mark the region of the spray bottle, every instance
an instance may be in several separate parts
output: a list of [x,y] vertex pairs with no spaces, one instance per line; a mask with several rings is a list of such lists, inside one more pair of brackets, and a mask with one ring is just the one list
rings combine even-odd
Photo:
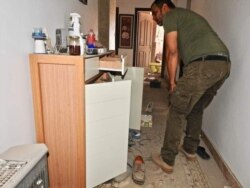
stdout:
[[[72,55],[83,55],[84,53],[84,48],[83,39],[80,33],[80,15],[76,13],[71,13],[70,16],[71,20],[69,30],[69,36],[70,40],[79,40],[79,42],[75,42],[79,45],[75,46],[71,45],[69,46],[70,50],[71,51],[75,53],[71,54]],[[77,52],[80,51],[79,54],[74,52]],[[79,50],[75,50],[79,48],[81,49]]]

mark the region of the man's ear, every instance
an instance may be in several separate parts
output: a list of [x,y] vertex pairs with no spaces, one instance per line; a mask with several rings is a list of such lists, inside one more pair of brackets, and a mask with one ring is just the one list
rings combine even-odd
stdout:
[[169,8],[167,4],[165,3],[164,3],[161,10],[163,14],[164,13],[165,13],[169,11]]

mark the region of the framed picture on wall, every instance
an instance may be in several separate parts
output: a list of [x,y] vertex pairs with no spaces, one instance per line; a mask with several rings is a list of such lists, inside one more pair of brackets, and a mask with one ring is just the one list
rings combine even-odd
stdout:
[[119,48],[132,48],[133,38],[133,29],[134,15],[128,14],[120,14],[119,17]]
[[81,2],[86,5],[87,5],[87,0],[78,0]]

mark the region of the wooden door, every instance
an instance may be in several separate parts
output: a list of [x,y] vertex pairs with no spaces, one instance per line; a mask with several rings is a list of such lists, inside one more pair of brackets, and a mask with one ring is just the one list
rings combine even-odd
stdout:
[[139,12],[138,21],[138,36],[137,40],[138,48],[136,56],[137,56],[136,61],[136,66],[139,67],[148,67],[150,60],[151,62],[152,45],[153,41],[154,23],[152,16],[149,12]]

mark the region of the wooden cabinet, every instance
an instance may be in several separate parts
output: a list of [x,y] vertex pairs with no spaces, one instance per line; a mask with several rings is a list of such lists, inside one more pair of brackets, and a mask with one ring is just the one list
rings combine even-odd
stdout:
[[32,55],[30,57],[30,64],[32,84],[36,131],[37,142],[46,144],[49,150],[48,164],[49,172],[50,187],[58,187],[62,188],[75,187],[85,187],[86,181],[85,175],[86,163],[85,146],[86,148],[85,133],[85,116],[82,114],[85,114],[85,104],[84,97],[85,93],[84,80],[84,73],[83,58],[81,57],[54,55]]
[[[133,113],[131,117],[131,101],[136,99],[138,115],[141,111],[143,74],[143,69],[132,68],[128,70],[128,78],[126,75],[123,80],[118,77],[114,78],[115,82],[95,83],[89,82],[89,80],[99,74],[98,65],[99,56],[91,56],[85,57],[81,56],[30,54],[30,64],[32,84],[34,107],[37,142],[46,144],[48,148],[49,152],[48,162],[49,166],[49,171],[50,187],[54,188],[73,187],[78,188],[89,187],[93,187],[118,175],[126,171],[127,159],[128,131],[130,125],[137,125],[140,123]],[[133,81],[136,77],[133,72],[137,72],[139,82]],[[136,85],[141,85],[138,90]],[[136,88],[136,92],[132,91]]]

